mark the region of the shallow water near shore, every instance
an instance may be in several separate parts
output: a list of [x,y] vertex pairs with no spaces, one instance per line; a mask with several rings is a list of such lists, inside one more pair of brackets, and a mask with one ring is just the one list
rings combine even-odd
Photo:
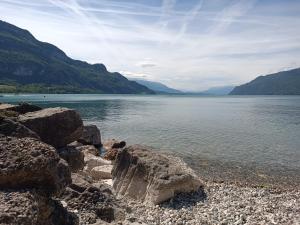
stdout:
[[137,95],[10,95],[5,94],[0,98],[0,102],[15,103],[25,101],[45,107],[52,107],[59,106],[73,108],[79,111],[85,123],[96,124],[101,130],[103,139],[114,138],[125,140],[130,144],[137,143],[151,146],[155,148],[170,151],[184,158],[186,162],[207,179],[211,178],[219,181],[224,180],[233,180],[237,178],[250,182],[259,181],[260,184],[281,182],[294,185],[300,185],[300,96],[233,96],[213,97],[209,96],[163,95],[147,96]]

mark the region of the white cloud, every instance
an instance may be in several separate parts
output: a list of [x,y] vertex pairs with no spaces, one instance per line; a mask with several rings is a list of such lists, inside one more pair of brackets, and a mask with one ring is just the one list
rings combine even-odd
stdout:
[[127,71],[120,71],[120,73],[129,79],[138,78],[149,79],[149,75],[144,73],[138,73]]
[[158,66],[157,65],[155,62],[151,61],[142,61],[138,63],[137,64],[137,65],[143,68],[150,68]]

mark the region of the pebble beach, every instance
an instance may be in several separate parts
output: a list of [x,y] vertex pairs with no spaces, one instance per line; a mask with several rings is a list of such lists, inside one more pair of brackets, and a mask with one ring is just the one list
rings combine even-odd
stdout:
[[217,224],[224,225],[228,224],[243,225],[265,224],[272,225],[276,224],[285,225],[300,224],[300,191],[296,189],[292,190],[273,189],[253,187],[242,187],[235,185],[230,185],[222,183],[207,183],[204,189],[192,194],[183,194],[178,196],[174,200],[155,206],[140,203],[124,198],[123,201],[127,202],[132,209],[131,213],[127,215],[127,220],[140,224],[158,225],[163,224],[169,225],[176,224],[197,225],[202,224],[213,225]]

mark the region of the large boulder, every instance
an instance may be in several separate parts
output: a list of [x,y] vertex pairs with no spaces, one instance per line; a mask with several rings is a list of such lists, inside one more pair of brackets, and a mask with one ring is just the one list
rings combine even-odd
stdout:
[[58,108],[48,108],[38,111],[34,112],[30,112],[19,116],[19,121],[24,125],[38,134],[42,141],[51,145],[57,148],[66,146],[68,144],[78,139],[82,136],[83,126],[82,120],[79,114],[75,110],[64,108],[56,107]]
[[11,225],[58,225],[56,224],[65,225],[75,225],[79,223],[78,217],[72,213],[68,212],[59,202],[40,195],[34,191],[28,191],[24,190],[18,192],[5,190],[7,191],[0,192],[0,224]]
[[164,154],[152,151],[147,147],[136,145],[123,149],[117,156],[112,173],[113,179],[113,187],[118,195],[124,195],[147,203],[158,204],[163,202],[175,196],[176,194],[184,192],[190,192],[197,191],[202,185],[202,183],[191,168],[190,168],[179,158]]
[[29,137],[37,139],[40,139],[38,135],[34,132],[23,125],[17,122],[7,118],[0,118],[0,134],[2,134],[5,136],[12,136],[21,138],[25,137]]
[[69,168],[64,160],[61,159],[54,148],[35,139],[28,138],[0,137],[0,188],[8,188],[12,189],[27,188],[34,188],[43,190],[47,194],[56,194],[64,190],[65,186],[71,183],[71,176]]
[[57,150],[58,153],[60,157],[64,159],[68,164],[72,172],[77,172],[78,170],[82,170],[84,167],[84,154],[77,148],[71,145]]
[[97,147],[100,147],[102,145],[101,142],[101,136],[100,131],[97,127],[96,125],[85,125],[83,129],[83,133],[81,137],[80,137],[78,141],[83,144],[86,145],[93,145]]

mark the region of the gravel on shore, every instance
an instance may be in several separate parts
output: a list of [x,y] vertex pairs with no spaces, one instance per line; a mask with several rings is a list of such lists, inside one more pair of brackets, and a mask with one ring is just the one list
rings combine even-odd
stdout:
[[126,214],[127,220],[135,224],[142,224],[155,225],[164,224],[171,225],[175,224],[182,225],[213,225],[218,224],[222,225],[231,224],[239,225],[265,224],[271,225],[275,224],[286,225],[300,225],[300,189],[288,190],[252,187],[243,187],[235,185],[230,185],[223,183],[207,183],[205,189],[192,194],[183,194],[179,195],[174,199],[157,206],[148,205],[125,198],[121,199],[131,208],[131,213]]

